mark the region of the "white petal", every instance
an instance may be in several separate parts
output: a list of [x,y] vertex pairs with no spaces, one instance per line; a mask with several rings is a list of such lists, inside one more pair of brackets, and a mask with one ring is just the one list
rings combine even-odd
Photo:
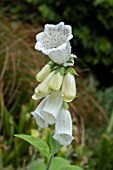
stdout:
[[48,125],[42,117],[41,114],[34,111],[35,112],[31,112],[31,113],[34,117],[38,126],[41,128],[45,128],[49,126]]
[[[40,50],[40,48],[45,49],[51,48],[51,40],[49,36],[44,32],[42,32],[36,35],[36,40],[41,43],[36,44],[38,43],[36,43],[35,48],[37,51],[39,47]],[[39,45],[39,46],[38,47],[38,45]]]
[[56,132],[54,136],[52,137],[59,141],[59,143],[66,146],[70,144],[73,139],[74,139],[72,135],[72,123],[71,116],[69,111],[63,108],[62,108],[57,117],[57,119],[55,127]]
[[51,59],[52,60],[56,63],[61,64],[65,63],[69,60],[71,53],[71,47],[69,42],[67,43],[66,43],[58,47],[59,48],[55,48],[48,50],[43,50],[43,53],[49,56]]
[[38,41],[37,43],[36,41],[35,48],[36,50],[40,51],[44,50],[44,46]]
[[59,29],[63,29],[64,27],[64,22],[61,22],[55,26],[57,27],[55,28]]
[[44,118],[42,116],[43,108],[48,98],[48,95],[47,97],[43,99],[39,105],[37,107],[35,111],[31,113],[34,117],[36,120],[37,125],[41,128],[49,127],[48,126],[48,125]]
[[45,95],[35,93],[32,97],[33,100],[39,100],[45,97],[47,95],[43,94]]
[[50,94],[47,100],[45,105],[44,106],[42,115],[43,115],[44,118],[45,116],[45,120],[46,120],[48,124],[53,124],[57,121],[56,120],[57,115],[61,108],[62,107],[63,99],[61,95],[61,92],[59,91],[55,92],[54,92]]
[[66,146],[70,144],[74,138],[72,135],[62,133],[58,133],[54,135],[53,138],[57,140],[60,144]]

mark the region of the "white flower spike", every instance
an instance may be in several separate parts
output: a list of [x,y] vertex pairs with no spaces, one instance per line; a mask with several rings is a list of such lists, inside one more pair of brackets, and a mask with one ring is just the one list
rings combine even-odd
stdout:
[[45,104],[43,109],[42,116],[44,117],[48,124],[54,124],[56,121],[57,115],[61,108],[63,103],[63,99],[61,95],[61,92],[59,91],[55,91],[57,92],[52,92],[49,96]]
[[38,126],[41,128],[45,128],[49,126],[48,125],[44,118],[42,116],[43,108],[48,98],[48,96],[42,100],[40,104],[39,104],[34,112],[31,112],[31,113],[34,117]]
[[47,55],[56,63],[58,64],[62,64],[66,63],[69,59],[71,54],[71,47],[69,41],[70,40],[73,38],[71,27],[72,26],[66,25],[62,22],[56,25],[50,24],[46,24],[45,27],[44,32],[42,32],[36,35],[36,39],[37,41],[35,45],[35,49],[38,50]]
[[72,123],[71,116],[69,111],[62,107],[62,108],[57,117],[56,126],[55,124],[55,129],[56,131],[54,136],[52,137],[55,139],[62,145],[66,146],[70,144],[74,138],[72,135]]

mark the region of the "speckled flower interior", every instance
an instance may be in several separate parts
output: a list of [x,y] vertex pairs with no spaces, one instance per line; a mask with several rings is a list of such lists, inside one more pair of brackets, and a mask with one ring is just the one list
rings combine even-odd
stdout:
[[35,45],[35,49],[41,51],[45,54],[49,56],[53,61],[59,64],[65,63],[69,58],[71,53],[71,47],[69,41],[73,37],[72,33],[71,26],[67,25],[63,25],[65,24],[62,22],[56,25],[50,24],[46,24],[45,27],[44,32],[42,32],[36,35],[36,39],[37,41]]

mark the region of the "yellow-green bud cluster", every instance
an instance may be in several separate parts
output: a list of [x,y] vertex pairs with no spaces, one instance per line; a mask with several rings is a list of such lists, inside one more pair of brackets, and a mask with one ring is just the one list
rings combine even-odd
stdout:
[[63,99],[65,102],[69,102],[73,100],[76,96],[76,84],[74,76],[75,74],[77,75],[76,71],[71,67],[66,67],[53,64],[51,68],[51,64],[47,63],[42,69],[36,76],[36,80],[41,83],[35,88],[35,94],[31,97],[35,100],[41,99],[42,98],[46,96],[53,91],[57,91],[60,90],[62,94]]

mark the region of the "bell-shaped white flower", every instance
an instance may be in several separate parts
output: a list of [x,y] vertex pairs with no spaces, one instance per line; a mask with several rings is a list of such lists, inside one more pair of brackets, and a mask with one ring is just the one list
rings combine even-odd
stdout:
[[41,82],[50,74],[51,70],[50,65],[48,64],[46,64],[36,76],[36,80],[39,82]]
[[52,71],[44,80],[44,81],[39,84],[35,90],[35,93],[39,93],[38,92],[43,95],[49,93],[50,89],[49,88],[49,84],[51,80],[55,73],[55,71]]
[[44,106],[43,110],[42,115],[45,119],[48,124],[54,124],[56,121],[57,115],[61,108],[63,103],[63,99],[60,91],[54,91],[56,92],[52,92],[49,96]]
[[55,126],[55,131],[56,131],[54,136],[52,137],[55,139],[62,145],[66,146],[70,144],[74,138],[72,135],[72,121],[71,116],[69,111],[62,107],[62,108],[59,113],[57,117],[57,120]]
[[56,25],[50,24],[46,24],[45,27],[44,32],[42,32],[36,35],[36,39],[37,41],[35,45],[35,49],[41,51],[45,54],[49,56],[55,63],[60,64],[66,63],[69,59],[71,54],[71,47],[69,41],[73,37],[72,33],[71,26],[67,25],[63,25],[65,24],[62,22]]
[[64,77],[62,85],[62,94],[64,101],[69,102],[73,100],[76,96],[76,84],[74,76],[70,73],[68,72]]
[[43,117],[42,115],[43,109],[44,106],[48,98],[48,95],[47,97],[43,99],[37,107],[35,111],[30,113],[34,116],[34,117],[38,126],[41,128],[45,128],[49,126],[48,125],[46,121]]
[[49,85],[49,87],[53,90],[59,90],[62,84],[63,77],[64,76],[59,73],[61,72],[57,72],[53,77],[50,82]]

